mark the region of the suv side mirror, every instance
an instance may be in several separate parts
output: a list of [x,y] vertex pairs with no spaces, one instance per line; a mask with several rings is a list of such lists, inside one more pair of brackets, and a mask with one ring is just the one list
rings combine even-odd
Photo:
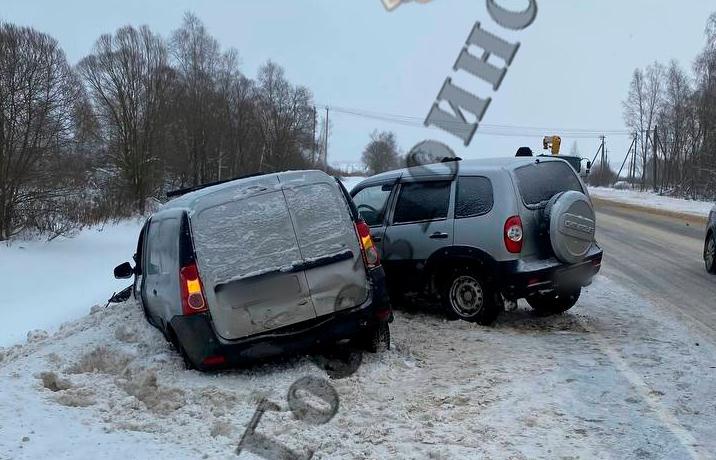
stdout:
[[118,279],[126,279],[132,277],[134,273],[134,270],[129,262],[125,262],[114,268],[114,277]]

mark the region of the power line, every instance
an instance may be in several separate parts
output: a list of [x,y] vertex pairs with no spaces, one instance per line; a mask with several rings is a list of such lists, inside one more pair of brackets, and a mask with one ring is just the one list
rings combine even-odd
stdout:
[[[603,135],[618,136],[633,136],[633,131],[618,129],[603,130],[576,128],[565,128],[543,127],[480,123],[480,134],[507,137],[543,137],[545,132],[557,132],[571,138],[598,138]],[[385,113],[351,108],[331,106],[332,111],[345,115],[381,121],[404,126],[426,128],[423,122],[423,117]],[[462,126],[463,122],[446,122]],[[431,129],[441,129],[434,126],[426,126]],[[326,108],[325,104],[316,106]]]

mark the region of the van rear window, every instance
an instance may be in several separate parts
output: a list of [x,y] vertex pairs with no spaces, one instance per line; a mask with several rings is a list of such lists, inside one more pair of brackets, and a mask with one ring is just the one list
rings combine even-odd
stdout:
[[519,190],[526,205],[531,206],[543,204],[557,193],[571,190],[583,192],[582,186],[573,169],[566,163],[559,161],[546,161],[521,167],[515,170]]

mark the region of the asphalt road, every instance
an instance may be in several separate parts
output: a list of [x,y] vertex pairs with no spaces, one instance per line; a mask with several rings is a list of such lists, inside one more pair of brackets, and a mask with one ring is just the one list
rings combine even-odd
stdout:
[[657,215],[642,211],[615,206],[604,202],[595,203],[597,212],[597,240],[605,253],[602,269],[602,273],[644,296],[662,308],[671,312],[680,320],[692,327],[696,327],[716,341],[716,276],[708,274],[705,270],[702,256],[705,230],[705,226],[674,217]]

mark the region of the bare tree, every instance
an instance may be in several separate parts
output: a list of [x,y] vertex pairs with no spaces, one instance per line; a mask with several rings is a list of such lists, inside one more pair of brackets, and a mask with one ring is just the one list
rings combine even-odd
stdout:
[[644,70],[636,69],[633,74],[627,99],[623,104],[624,112],[624,118],[626,125],[639,133],[639,143],[641,147],[640,153],[642,173],[642,181],[641,186],[643,190],[646,183],[647,171],[647,163],[650,152],[650,133],[655,123],[662,93],[664,69],[662,64],[655,62]]
[[81,87],[56,40],[33,29],[2,23],[0,27],[0,240],[4,240],[27,228],[34,227],[44,231],[45,225],[56,231],[62,231],[65,226],[56,227],[57,219],[51,218],[60,211],[47,203],[55,203],[69,192],[69,184],[65,184],[61,173],[67,170],[65,166],[71,147],[75,122],[75,103],[82,100]]
[[256,103],[256,108],[259,130],[263,144],[261,154],[261,168],[268,170],[303,167],[308,166],[311,151],[313,147],[313,113],[312,94],[307,88],[300,86],[293,87],[285,77],[285,72],[280,66],[270,61],[259,69]]
[[397,168],[401,162],[396,139],[394,133],[390,132],[380,132],[374,131],[371,136],[371,140],[364,150],[362,157],[363,162],[370,174],[375,174]]
[[100,123],[99,133],[106,146],[109,161],[116,169],[121,179],[120,190],[135,209],[143,213],[146,199],[162,186],[162,179],[159,173],[159,151],[160,139],[163,133],[163,122],[166,115],[167,90],[172,79],[172,72],[168,64],[168,52],[164,41],[145,26],[138,28],[128,26],[120,28],[114,35],[105,34],[98,39],[91,55],[83,59],[77,67],[87,87]]

